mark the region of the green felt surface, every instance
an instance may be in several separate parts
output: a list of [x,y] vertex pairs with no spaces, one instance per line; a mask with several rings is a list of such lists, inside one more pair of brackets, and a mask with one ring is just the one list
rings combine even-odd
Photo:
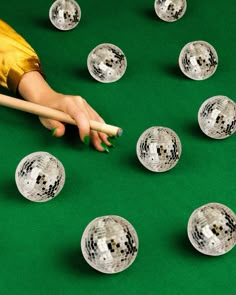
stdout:
[[[57,90],[65,93],[80,94],[99,112],[108,123],[123,127],[124,135],[115,141],[115,147],[111,149],[109,154],[99,153],[81,144],[75,127],[69,127],[65,136],[59,139],[51,137],[50,132],[43,127],[35,116],[1,107],[0,184],[0,293],[4,295],[35,295],[120,294],[124,295],[143,294],[179,295],[200,294],[235,294],[236,288],[234,280],[236,249],[220,257],[208,257],[196,252],[188,240],[186,230],[188,218],[194,209],[209,202],[223,203],[236,212],[235,194],[236,188],[235,176],[236,168],[236,135],[224,140],[213,140],[203,135],[198,127],[197,116],[198,109],[204,100],[215,95],[226,95],[235,101],[236,93],[235,83],[236,53],[235,31],[236,27],[235,4],[233,0],[224,2],[217,0],[199,1],[189,1],[186,13],[182,19],[174,23],[163,22],[155,15],[153,1],[140,0],[104,1],[79,0],[82,16],[80,24],[73,31],[61,32],[53,27],[47,17],[51,2],[46,0],[34,1],[9,0],[2,3],[0,16],[22,34],[35,49],[40,57],[48,82]],[[96,272],[85,263],[80,250],[80,238],[85,227],[95,217],[108,214],[120,215],[131,222],[139,235],[140,246],[137,258],[131,267],[116,275],[106,275]],[[16,189],[14,178],[16,166],[25,155],[37,151],[47,151],[57,157],[64,165],[66,172],[66,183],[60,195],[53,200],[44,204],[33,203],[23,198]],[[168,172],[159,174],[146,170],[136,158],[136,142],[143,131],[152,126],[165,126],[174,130],[180,137],[183,150],[181,158],[176,167]],[[178,57],[181,49],[187,42],[203,39],[212,44],[219,55],[219,65],[215,75],[203,81],[193,81],[183,76],[178,67]],[[116,83],[102,84],[92,79],[87,70],[87,56],[96,45],[107,42],[119,46],[126,54],[128,65],[125,75]],[[1,93],[10,94],[1,88]]]

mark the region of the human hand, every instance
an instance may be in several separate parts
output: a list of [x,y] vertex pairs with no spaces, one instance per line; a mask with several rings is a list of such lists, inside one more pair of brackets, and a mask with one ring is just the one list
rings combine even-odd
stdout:
[[[77,124],[79,135],[82,141],[87,145],[91,142],[95,148],[99,151],[105,151],[109,152],[108,146],[113,146],[110,142],[107,134],[100,132],[95,131],[90,129],[90,125],[89,121],[92,120],[97,121],[101,123],[105,123],[103,119],[99,115],[87,102],[87,101],[80,96],[64,95],[59,93],[55,93],[48,101],[47,106],[64,112],[71,116]],[[61,122],[46,118],[40,117],[40,121],[44,126],[52,131],[53,136],[60,137],[64,135],[65,131],[65,124]]]
[[[66,113],[72,117],[77,124],[79,135],[82,141],[87,145],[91,142],[98,151],[104,151],[109,152],[108,146],[112,146],[108,139],[108,135],[104,133],[91,130],[89,121],[92,120],[104,123],[104,121],[92,107],[81,96],[65,95],[54,91],[48,84],[39,72],[35,71],[32,71],[24,74],[19,83],[18,90],[22,97],[31,102],[49,107]],[[65,131],[65,124],[56,120],[40,117],[40,121],[44,126],[52,131],[54,136],[59,137],[64,135]]]

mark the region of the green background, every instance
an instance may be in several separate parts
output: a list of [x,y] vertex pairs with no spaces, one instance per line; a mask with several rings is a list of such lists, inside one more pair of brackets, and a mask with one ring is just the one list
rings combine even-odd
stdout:
[[[177,22],[169,23],[159,20],[154,11],[154,1],[140,0],[104,1],[78,0],[82,13],[81,23],[73,30],[66,32],[59,31],[51,25],[47,14],[52,2],[47,0],[31,1],[8,0],[1,3],[1,17],[18,31],[34,48],[39,56],[49,84],[57,90],[66,93],[81,95],[100,113],[107,123],[124,128],[124,135],[115,141],[115,147],[111,149],[109,154],[96,152],[92,147],[85,147],[80,141],[75,127],[68,126],[66,135],[59,139],[53,138],[48,130],[43,127],[35,116],[1,107],[0,186],[0,293],[4,295],[79,294],[159,294],[163,295],[212,294],[234,294],[236,290],[234,279],[236,268],[234,249],[225,255],[217,257],[208,257],[197,252],[188,241],[186,229],[189,216],[197,207],[210,202],[219,202],[235,210],[236,136],[217,141],[204,136],[198,127],[197,114],[200,105],[209,97],[222,94],[235,100],[236,92],[235,86],[236,52],[235,32],[236,28],[235,1],[229,0],[225,4],[218,0],[188,1],[187,13]],[[80,248],[80,238],[87,224],[96,217],[109,214],[120,215],[132,223],[138,233],[140,244],[138,256],[132,266],[119,274],[107,275],[94,271],[83,259]],[[14,177],[16,167],[23,156],[36,151],[46,151],[57,157],[64,165],[66,172],[66,183],[59,196],[47,203],[33,203],[23,198],[17,190]],[[152,126],[165,126],[174,130],[180,137],[183,149],[181,159],[175,168],[165,173],[154,173],[146,170],[136,158],[136,142],[143,131]],[[205,81],[194,81],[185,77],[178,68],[178,57],[181,49],[187,42],[203,39],[212,44],[218,53],[219,65],[214,75]],[[87,69],[87,57],[90,51],[100,43],[112,43],[120,47],[127,57],[128,65],[125,75],[115,83],[103,84],[91,79]],[[1,87],[1,93],[11,94]]]

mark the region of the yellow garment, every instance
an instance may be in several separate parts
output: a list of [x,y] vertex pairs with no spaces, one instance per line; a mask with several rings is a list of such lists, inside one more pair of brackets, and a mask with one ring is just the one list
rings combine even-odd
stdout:
[[0,18],[0,85],[11,90],[15,92],[17,91],[18,85],[23,74],[32,71],[38,71],[42,74],[42,68],[41,70],[39,58],[33,48],[15,31],[7,24],[2,20]]

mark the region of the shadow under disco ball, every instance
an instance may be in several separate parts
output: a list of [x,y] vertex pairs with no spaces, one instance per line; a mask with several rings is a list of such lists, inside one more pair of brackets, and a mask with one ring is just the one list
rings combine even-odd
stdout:
[[218,56],[216,51],[211,44],[204,41],[194,41],[186,44],[182,49],[179,56],[179,66],[183,74],[189,78],[195,80],[203,80],[208,78],[214,74],[217,68],[218,64]]
[[198,115],[198,122],[201,129],[206,135],[212,138],[217,139],[223,139],[228,137],[235,133],[236,129],[236,103],[232,100],[225,96],[220,95],[218,96],[214,96],[204,101],[199,110]]
[[118,47],[112,44],[108,43],[104,43],[97,46],[89,53],[87,60],[87,64],[88,70],[91,76],[96,80],[103,83],[107,83],[114,82],[120,79],[124,74],[126,70],[127,66],[127,60],[122,50]]
[[232,249],[235,245],[236,239],[236,223],[235,216],[234,212],[224,205],[217,203],[209,203],[198,208],[192,213],[189,219],[187,229],[188,236],[191,243],[195,249],[202,253],[206,255],[215,256],[222,255],[226,253]]
[[36,152],[26,156],[21,160],[16,169],[15,175],[15,179],[17,187],[20,193],[26,198],[31,201],[38,202],[45,202],[50,200],[59,194],[62,189],[64,185],[65,179],[65,173],[64,168],[60,161],[56,158],[50,154],[46,152]]
[[58,29],[64,31],[70,30],[76,27],[80,21],[81,17],[81,11],[80,7],[76,1],[74,0],[56,0],[52,5],[50,8],[49,13],[49,17],[52,24]]
[[143,132],[139,138],[137,142],[136,149],[137,156],[142,165],[149,170],[155,172],[164,172],[169,170],[173,168],[178,162],[180,158],[182,150],[180,139],[174,131],[166,127],[155,126],[148,129]]
[[155,0],[154,4],[154,8],[156,13],[158,17],[164,21],[169,22],[173,22],[178,20],[181,18],[182,18],[186,11],[187,5],[187,4],[186,0]]
[[138,236],[133,226],[125,219],[119,216],[109,215],[96,218],[89,223],[82,234],[81,245],[82,253],[87,263],[93,268],[103,273],[112,274],[120,272],[128,268],[134,261],[137,255],[138,247]]

